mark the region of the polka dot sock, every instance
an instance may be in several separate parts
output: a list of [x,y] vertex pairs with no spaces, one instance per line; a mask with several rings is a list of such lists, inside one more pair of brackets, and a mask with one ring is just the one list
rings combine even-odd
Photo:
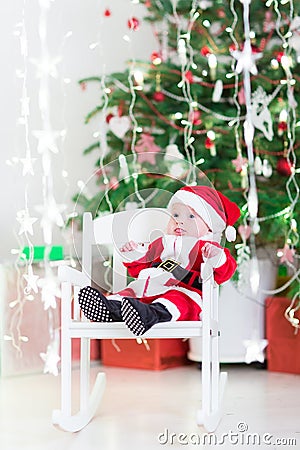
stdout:
[[105,296],[100,292],[96,289],[95,289],[90,286],[82,288],[79,292],[78,299],[80,307],[85,317],[93,321],[100,322],[109,322],[118,321],[122,320],[121,313],[121,302],[116,300],[107,300]]
[[137,336],[141,336],[154,325],[157,323],[170,321],[172,317],[168,310],[165,308],[166,307],[158,302],[148,305],[135,298],[124,297],[122,301],[121,308],[122,319],[133,334]]
[[123,320],[132,333],[138,336],[144,334],[147,330],[144,322],[139,312],[136,308],[134,304],[132,304],[132,300],[127,298],[124,298],[122,302],[121,311],[122,316]]

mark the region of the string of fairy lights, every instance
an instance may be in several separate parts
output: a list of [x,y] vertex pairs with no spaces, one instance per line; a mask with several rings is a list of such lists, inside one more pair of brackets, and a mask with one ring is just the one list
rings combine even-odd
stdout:
[[[27,1],[23,0],[21,19],[15,24],[14,35],[18,38],[23,67],[16,69],[16,77],[22,81],[20,102],[21,106],[20,116],[17,123],[18,134],[23,142],[18,151],[23,153],[25,147],[25,155],[17,156],[6,162],[10,165],[22,164],[22,173],[24,181],[24,207],[16,213],[19,226],[17,240],[20,248],[10,250],[16,256],[15,267],[17,275],[17,297],[8,304],[11,309],[9,328],[4,337],[5,341],[10,342],[21,357],[23,353],[23,344],[28,345],[29,339],[22,330],[22,326],[26,302],[39,298],[42,302],[47,319],[47,330],[49,337],[49,343],[45,351],[40,353],[40,357],[44,364],[44,371],[57,375],[58,371],[57,365],[59,361],[59,339],[60,339],[57,301],[60,297],[60,291],[56,271],[56,264],[50,260],[50,254],[53,244],[53,232],[56,227],[63,230],[65,223],[62,214],[65,209],[65,205],[57,203],[54,194],[55,190],[52,163],[52,157],[60,152],[57,140],[64,141],[66,134],[66,129],[58,130],[53,129],[51,118],[51,98],[50,79],[59,80],[58,65],[62,58],[61,53],[51,57],[48,47],[48,13],[55,0],[38,0],[39,11],[37,32],[40,46],[40,57],[29,58],[29,51]],[[35,262],[34,228],[39,221],[42,232],[44,253],[43,258],[43,274],[41,277],[39,267]],[[41,186],[42,203],[38,205],[33,205],[29,193],[33,177]],[[35,69],[38,85],[36,98],[29,95],[29,67],[31,63]],[[37,129],[30,107],[32,101],[37,103],[40,118],[36,121],[42,125]],[[61,176],[67,184],[68,174],[64,169]],[[70,83],[70,79],[66,78],[61,81],[63,86]],[[71,33],[69,32],[64,36],[62,46]],[[35,165],[40,165],[36,174],[34,170]],[[31,212],[35,209],[37,214],[34,218]]]

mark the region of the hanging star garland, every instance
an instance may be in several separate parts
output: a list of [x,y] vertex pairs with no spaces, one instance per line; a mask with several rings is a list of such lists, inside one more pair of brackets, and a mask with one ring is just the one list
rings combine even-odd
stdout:
[[38,276],[33,274],[33,270],[31,265],[29,265],[28,268],[28,273],[23,275],[23,276],[27,282],[27,285],[25,289],[24,290],[26,295],[30,293],[32,289],[36,294],[38,291],[37,281],[39,278]]
[[34,58],[31,58],[31,62],[35,65],[37,69],[37,73],[36,75],[38,79],[44,78],[45,76],[50,75],[52,78],[57,79],[58,77],[58,71],[56,65],[60,62],[62,58],[60,56],[55,58],[51,60],[47,58],[43,58],[42,60],[38,60]]
[[265,339],[260,339],[258,340],[244,340],[243,343],[246,348],[245,362],[246,364],[250,364],[252,362],[258,361],[262,363],[264,362],[264,350],[268,344],[268,341]]
[[25,158],[20,158],[20,162],[23,164],[23,168],[22,175],[24,176],[28,174],[33,175],[34,175],[33,165],[36,161],[36,158],[31,158],[30,154],[31,153],[27,152]]
[[30,217],[28,211],[26,210],[21,210],[17,212],[17,220],[20,224],[20,229],[18,234],[21,235],[24,233],[26,234],[28,233],[32,235],[33,235],[33,225],[38,219],[34,217]]
[[61,135],[61,131],[45,130],[35,130],[31,133],[38,139],[38,145],[37,149],[38,153],[42,154],[47,150],[49,150],[56,154],[58,153],[58,149],[56,143],[56,139]]
[[47,348],[47,352],[45,353],[40,353],[41,360],[42,359],[45,363],[45,364],[43,372],[52,374],[55,376],[59,375],[58,374],[58,369],[57,365],[60,360],[60,358],[58,354],[54,344],[49,344]]
[[49,276],[46,278],[40,279],[38,285],[41,289],[41,298],[42,302],[44,305],[44,310],[46,310],[50,308],[56,309],[57,299],[57,298],[61,297],[61,292],[57,284],[57,282],[53,276]]
[[47,245],[50,245],[52,241],[52,229],[54,224],[60,227],[64,227],[64,221],[62,217],[61,212],[65,210],[66,205],[62,204],[58,205],[55,200],[52,196],[47,199],[45,204],[36,206],[35,209],[42,215],[41,222],[41,226],[43,230],[44,238]]

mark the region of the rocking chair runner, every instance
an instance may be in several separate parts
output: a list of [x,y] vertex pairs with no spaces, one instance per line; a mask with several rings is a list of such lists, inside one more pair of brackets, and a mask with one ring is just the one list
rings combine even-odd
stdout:
[[[118,212],[93,220],[91,213],[85,213],[83,223],[82,260],[82,272],[67,266],[59,267],[59,277],[62,283],[61,316],[61,409],[53,411],[52,422],[64,430],[72,432],[78,431],[85,427],[95,414],[103,394],[106,382],[105,374],[99,371],[94,385],[90,393],[90,339],[115,339],[120,338],[133,339],[137,338],[127,328],[124,323],[118,322],[102,323],[90,322],[81,313],[78,302],[78,293],[81,288],[91,284],[92,266],[92,251],[93,245],[106,245],[113,246],[113,292],[119,291],[127,285],[126,269],[122,263],[122,255],[119,251],[120,246],[134,237],[134,241],[148,242],[162,234],[169,217],[166,209],[156,208],[146,208],[141,210]],[[179,338],[202,337],[202,409],[197,412],[196,416],[197,423],[204,426],[207,431],[212,432],[217,428],[222,416],[222,400],[227,377],[227,372],[220,372],[218,349],[218,343],[220,334],[218,320],[218,297],[219,289],[211,275],[203,283],[203,304],[201,316],[202,321],[184,321],[161,323],[154,326],[142,336],[146,338]],[[77,414],[72,414],[72,338],[80,338],[81,345],[80,358],[80,408]],[[72,298],[74,302],[72,309]]]

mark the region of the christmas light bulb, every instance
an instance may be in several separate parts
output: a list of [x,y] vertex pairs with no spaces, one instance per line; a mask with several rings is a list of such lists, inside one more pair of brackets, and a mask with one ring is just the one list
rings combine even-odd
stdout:
[[281,110],[279,117],[279,122],[287,122],[288,117],[288,113],[287,110],[283,109],[284,110]]
[[119,162],[120,168],[119,175],[119,179],[125,181],[125,183],[128,183],[129,181],[130,176],[128,167],[126,159],[124,155],[122,154],[120,155],[119,156]]
[[284,54],[281,58],[280,62],[284,70],[288,70],[291,67],[292,63],[291,57],[285,55]]
[[177,112],[174,114],[174,118],[178,120],[182,119],[183,116],[181,112]]
[[277,59],[273,59],[275,58],[272,59],[270,65],[271,63],[271,68],[275,70],[279,68],[279,61],[278,63]]
[[142,86],[144,82],[144,75],[142,71],[140,70],[135,70],[133,74],[134,78],[136,82],[139,86]]
[[207,137],[212,140],[216,140],[215,139],[216,136],[214,131],[213,130],[209,130],[207,133]]
[[186,43],[184,39],[179,39],[178,41],[177,48],[179,58],[181,65],[185,66],[187,62],[186,51]]
[[208,65],[210,69],[210,74],[212,79],[214,80],[216,76],[217,60],[216,56],[213,54],[209,54],[208,59]]
[[291,227],[292,231],[296,232],[297,230],[297,221],[295,219],[291,219]]

